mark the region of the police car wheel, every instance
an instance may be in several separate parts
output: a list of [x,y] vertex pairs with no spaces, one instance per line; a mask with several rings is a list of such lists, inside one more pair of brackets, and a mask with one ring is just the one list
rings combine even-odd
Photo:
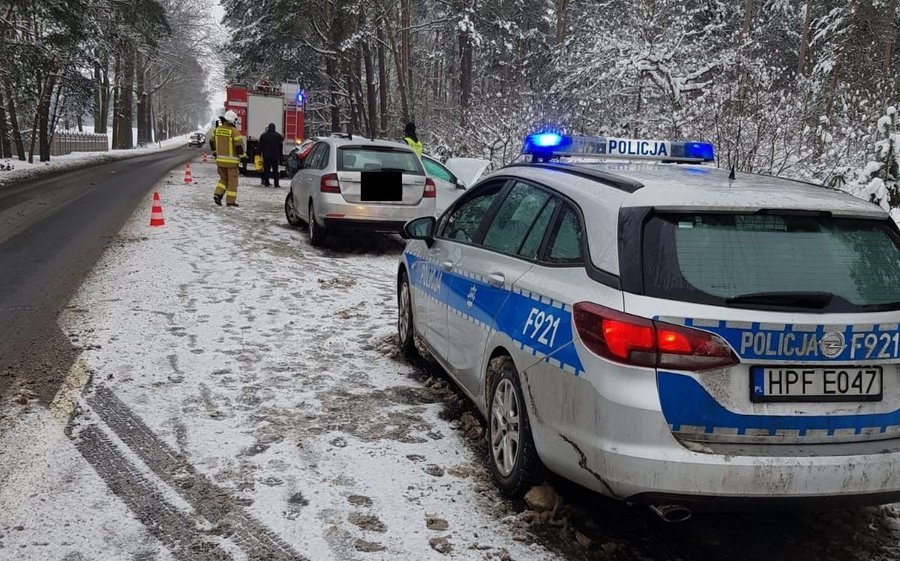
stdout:
[[398,286],[398,339],[401,352],[405,357],[410,358],[417,356],[417,350],[415,344],[415,331],[413,321],[413,315],[411,297],[408,278],[405,271],[400,274]]
[[544,479],[545,469],[537,453],[530,430],[530,425],[517,370],[509,357],[497,357],[490,362],[489,369],[493,374],[490,404],[488,408],[488,452],[491,470],[495,481],[503,494],[511,498],[521,498],[533,486],[541,483]]
[[317,247],[323,245],[326,237],[326,232],[325,228],[318,225],[316,219],[312,201],[310,201],[307,221],[310,244]]
[[303,223],[296,211],[296,208],[292,192],[288,191],[285,201],[285,213],[288,223],[292,226],[299,226]]

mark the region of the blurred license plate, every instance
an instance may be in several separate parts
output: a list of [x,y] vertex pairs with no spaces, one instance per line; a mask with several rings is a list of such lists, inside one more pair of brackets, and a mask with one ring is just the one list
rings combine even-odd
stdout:
[[801,367],[758,367],[751,367],[751,400],[755,402],[776,401],[878,401],[882,399],[882,366]]
[[390,171],[361,171],[360,200],[364,202],[395,202],[402,201],[402,173]]

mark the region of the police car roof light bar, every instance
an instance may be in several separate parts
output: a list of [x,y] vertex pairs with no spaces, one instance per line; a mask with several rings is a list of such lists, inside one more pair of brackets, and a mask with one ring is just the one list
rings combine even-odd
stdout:
[[711,162],[715,160],[715,152],[712,143],[691,141],[683,142],[676,142],[661,140],[635,139],[627,139],[607,137],[569,136],[551,132],[543,132],[529,135],[525,138],[522,154],[531,155],[534,162],[547,161],[554,157],[569,156],[604,159],[630,159],[685,163],[696,163]]

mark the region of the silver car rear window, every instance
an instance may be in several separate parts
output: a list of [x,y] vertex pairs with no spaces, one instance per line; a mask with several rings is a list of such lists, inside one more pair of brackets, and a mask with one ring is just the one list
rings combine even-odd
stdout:
[[832,294],[834,302],[827,305],[830,311],[857,311],[900,308],[900,247],[895,229],[878,220],[841,218],[822,215],[701,213],[693,214],[660,214],[649,221],[644,230],[644,276],[646,293],[655,296],[707,303],[721,303],[743,299],[761,302],[784,300],[787,294]]
[[411,174],[424,175],[421,163],[417,155],[413,151],[390,147],[340,147],[338,151],[337,171],[398,171]]

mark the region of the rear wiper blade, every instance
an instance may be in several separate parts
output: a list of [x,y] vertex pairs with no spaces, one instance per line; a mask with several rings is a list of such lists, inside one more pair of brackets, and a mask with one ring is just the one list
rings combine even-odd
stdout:
[[821,309],[827,307],[832,301],[834,294],[830,292],[800,291],[786,291],[782,292],[766,292],[748,293],[725,299],[726,304],[750,304]]

